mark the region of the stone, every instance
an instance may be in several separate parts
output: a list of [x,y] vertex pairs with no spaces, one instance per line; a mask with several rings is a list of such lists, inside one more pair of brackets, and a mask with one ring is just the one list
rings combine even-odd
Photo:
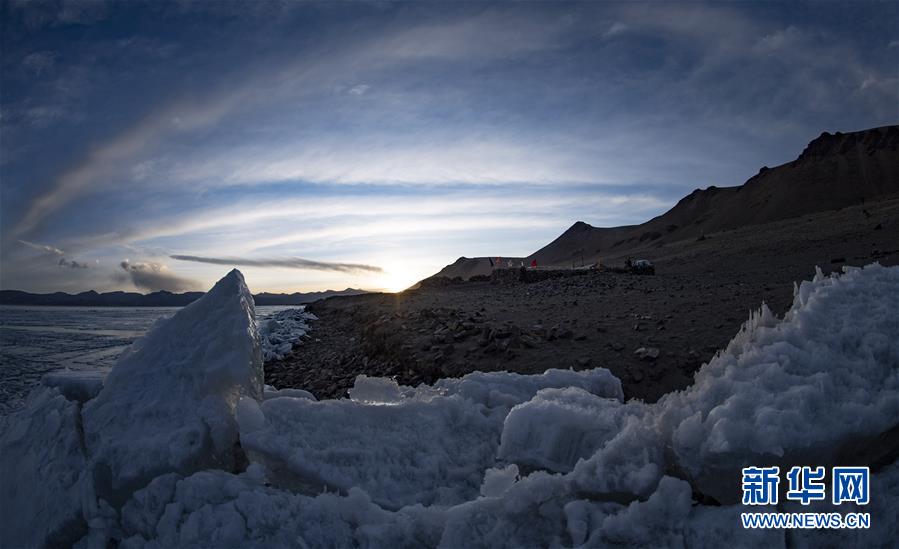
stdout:
[[643,360],[653,360],[657,359],[660,353],[659,349],[655,347],[639,347],[634,353],[634,355]]

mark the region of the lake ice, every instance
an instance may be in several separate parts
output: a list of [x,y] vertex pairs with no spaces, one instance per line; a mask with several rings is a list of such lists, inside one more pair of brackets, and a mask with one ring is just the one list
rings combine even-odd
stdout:
[[[111,367],[122,352],[149,329],[156,320],[172,316],[181,308],[175,307],[46,307],[0,306],[0,414],[6,413],[19,407],[30,388],[34,387],[46,373],[65,369],[80,370]],[[303,307],[281,306],[264,306],[256,308],[260,326],[272,337],[264,350],[266,360],[288,353],[297,336],[307,331],[303,315],[291,313],[301,311]]]
[[[899,534],[899,464],[895,460],[899,397],[899,268],[874,265],[827,277],[820,274],[796,287],[793,308],[780,320],[763,306],[724,349],[698,371],[693,385],[651,404],[622,400],[620,382],[603,368],[580,372],[548,369],[543,375],[479,373],[412,388],[387,379],[359,377],[348,399],[317,401],[302,393],[262,387],[262,346],[249,291],[235,270],[202,299],[154,328],[122,357],[103,384],[77,374],[34,390],[23,410],[2,419],[0,442],[4,480],[0,529],[9,545],[73,544],[77,547],[402,547],[742,547],[893,546]],[[739,484],[741,466],[766,465],[871,465],[871,505],[838,509],[871,512],[871,530],[743,530],[740,525]],[[834,509],[784,502],[773,510],[788,512]]]

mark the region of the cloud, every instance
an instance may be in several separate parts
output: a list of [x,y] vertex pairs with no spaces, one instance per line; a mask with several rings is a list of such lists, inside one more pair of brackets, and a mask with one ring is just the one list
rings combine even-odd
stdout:
[[233,257],[214,258],[185,255],[170,255],[172,259],[220,265],[233,266],[276,267],[343,272],[347,273],[360,271],[369,272],[383,272],[382,267],[362,264],[326,262],[322,262],[298,258],[283,258],[253,259]]
[[358,84],[349,89],[348,93],[359,96],[364,95],[370,88],[370,86],[366,84]]
[[149,262],[137,262],[133,263],[126,259],[120,263],[120,267],[130,276],[131,281],[135,287],[152,291],[163,290],[173,292],[181,292],[198,288],[199,284],[195,281],[179,277],[170,271],[166,265]]
[[170,181],[198,182],[205,185],[224,186],[271,182],[303,181],[320,184],[406,185],[422,186],[467,184],[546,184],[593,183],[604,180],[597,172],[597,145],[547,131],[538,136],[513,135],[508,131],[482,130],[491,134],[486,136],[468,135],[464,129],[445,128],[411,132],[402,135],[385,132],[347,136],[325,135],[312,140],[294,140],[270,144],[233,147],[225,153],[218,151],[208,155],[185,160],[182,165],[157,175]]
[[103,20],[108,16],[109,10],[105,0],[80,1],[76,0],[48,0],[33,2],[11,2],[9,8],[10,13],[21,17],[27,28],[31,30],[36,30],[46,27],[53,27],[73,25],[90,25]]
[[601,35],[605,38],[610,38],[614,36],[618,35],[624,32],[628,29],[627,25],[621,22],[616,21]]
[[25,56],[22,62],[25,67],[36,76],[40,76],[45,72],[49,71],[54,66],[56,58],[56,53],[45,51],[43,52],[34,52]]
[[24,240],[18,240],[18,242],[24,245],[34,249],[55,255],[61,256],[64,255],[64,252],[58,248],[48,245],[40,244],[31,242]]
[[75,260],[70,260],[65,257],[65,251],[50,245],[34,243],[26,240],[18,240],[18,242],[26,246],[53,256],[58,256],[59,258],[57,264],[61,267],[66,267],[74,269],[85,269],[89,268],[89,265]]
[[74,269],[85,269],[89,268],[89,264],[79,262],[74,260],[68,260],[62,256],[58,261],[58,265],[62,267],[68,267]]
[[442,21],[426,22],[410,25],[389,34],[379,43],[374,43],[368,46],[376,54],[397,59],[463,60],[470,62],[518,57],[556,48],[566,35],[568,18],[561,16],[535,16],[535,11],[524,9],[491,9],[473,14],[469,13],[456,17],[445,17]]
[[234,104],[242,94],[243,90],[236,90],[201,104],[188,101],[177,101],[170,103],[146,116],[126,130],[100,146],[94,148],[77,163],[57,176],[49,187],[30,204],[25,215],[13,231],[17,234],[27,233],[48,215],[83,193],[97,190],[97,179],[115,173],[117,168],[153,146],[166,134],[200,128],[216,122],[233,108]]

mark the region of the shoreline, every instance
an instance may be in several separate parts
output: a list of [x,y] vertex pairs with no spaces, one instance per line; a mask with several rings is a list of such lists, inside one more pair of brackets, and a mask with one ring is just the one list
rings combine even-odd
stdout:
[[[525,283],[494,284],[482,281],[435,284],[395,294],[372,294],[324,299],[306,306],[319,319],[311,324],[311,336],[282,360],[266,364],[266,383],[279,388],[304,389],[321,398],[343,398],[358,374],[393,377],[402,385],[430,384],[442,378],[456,377],[475,371],[507,371],[530,374],[554,368],[582,370],[604,366],[622,380],[626,397],[652,401],[692,383],[693,373],[738,333],[744,322],[764,304],[781,318],[792,302],[794,283],[813,277],[816,264],[826,273],[877,261],[886,266],[899,264],[899,250],[892,249],[899,240],[899,223],[892,221],[899,210],[898,198],[709,234],[703,240],[672,243],[646,252],[645,257],[655,263],[658,274],[649,276],[596,272],[580,276]],[[636,355],[640,349],[659,349],[658,357]]]

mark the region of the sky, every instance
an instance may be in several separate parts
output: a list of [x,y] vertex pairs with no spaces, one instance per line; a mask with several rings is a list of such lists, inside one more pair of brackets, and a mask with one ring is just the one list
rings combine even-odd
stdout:
[[760,169],[793,160],[821,132],[852,131],[899,122],[899,8],[896,2],[615,2],[439,3],[339,2],[23,2],[0,2],[0,287],[38,292],[204,290],[237,265],[253,291],[287,292],[355,288],[400,290],[462,256],[527,256],[580,220],[598,226],[637,224],[659,215],[695,188],[739,185]]

